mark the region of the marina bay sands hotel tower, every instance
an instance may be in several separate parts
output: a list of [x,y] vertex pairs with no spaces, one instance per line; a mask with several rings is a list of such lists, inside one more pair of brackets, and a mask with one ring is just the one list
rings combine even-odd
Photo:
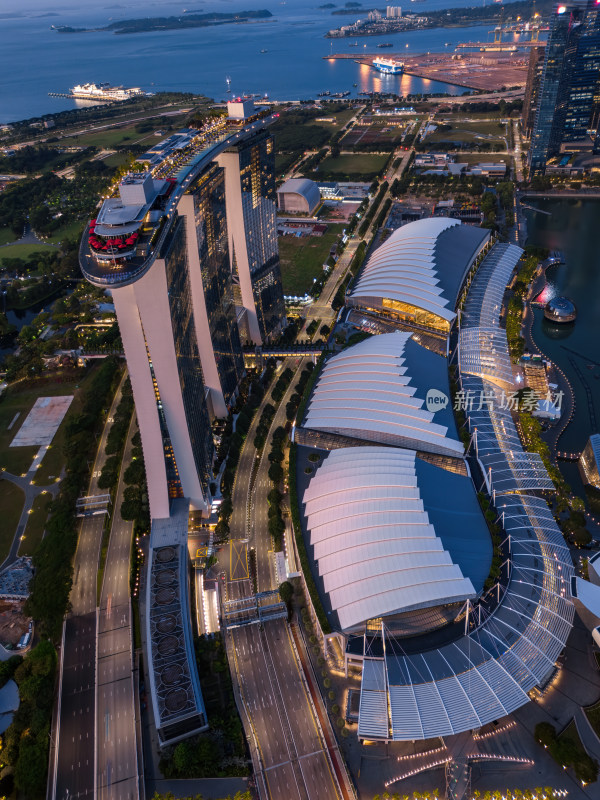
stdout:
[[[96,219],[91,221],[80,244],[80,266],[90,283],[111,290],[129,370],[144,454],[152,519],[168,518],[171,498],[187,497],[192,508],[209,513],[213,455],[211,419],[224,416],[235,399],[244,368],[240,334],[256,343],[269,339],[285,322],[276,234],[273,145],[265,125],[270,121],[257,115],[247,119],[222,121],[203,131],[185,130],[154,146],[141,160],[150,167],[144,172],[132,172],[122,179],[117,194],[104,201]],[[234,284],[240,285],[242,307],[235,309]],[[187,154],[189,162],[181,168],[180,152]]]

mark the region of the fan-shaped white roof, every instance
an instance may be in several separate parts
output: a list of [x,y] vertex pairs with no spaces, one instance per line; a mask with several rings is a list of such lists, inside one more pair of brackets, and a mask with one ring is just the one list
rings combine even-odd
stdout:
[[323,584],[343,630],[351,629],[371,618],[448,603],[457,602],[477,596],[472,583],[453,561],[430,521],[419,491],[415,451],[376,447],[341,448],[330,452],[315,474],[303,497],[310,540]]
[[[432,413],[425,408],[425,395],[430,388],[436,388],[449,395],[445,360],[411,341],[411,333],[395,332],[369,338],[329,359],[324,366],[313,391],[303,424],[303,428],[324,430],[342,435],[458,457],[462,457],[464,450],[462,443],[457,440],[451,410]],[[434,420],[443,420],[446,424]]]
[[[450,322],[455,319],[456,294],[474,258],[490,236],[488,231],[462,224],[457,220],[446,218],[434,217],[419,220],[397,229],[384,244],[377,248],[365,266],[350,296],[352,300],[360,302],[361,298],[385,298],[406,303],[434,314]],[[451,231],[450,235],[442,236],[446,232]]]

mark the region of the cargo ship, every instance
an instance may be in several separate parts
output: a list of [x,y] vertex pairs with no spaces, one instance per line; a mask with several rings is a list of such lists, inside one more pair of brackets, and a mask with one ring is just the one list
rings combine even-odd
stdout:
[[138,87],[128,88],[121,86],[112,86],[107,83],[93,84],[95,83],[87,83],[82,85],[77,85],[70,89],[70,96],[77,99],[109,101],[122,101],[137,97],[146,96],[147,93]]
[[404,65],[403,62],[392,60],[394,59],[387,59],[382,57],[378,57],[373,60],[372,65],[374,69],[386,74],[402,74]]

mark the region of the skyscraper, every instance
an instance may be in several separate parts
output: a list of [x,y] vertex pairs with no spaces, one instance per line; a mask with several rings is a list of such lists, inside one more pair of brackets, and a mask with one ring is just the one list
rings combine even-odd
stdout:
[[579,140],[586,137],[593,115],[594,101],[598,94],[600,57],[600,19],[597,8],[596,0],[590,0],[586,3],[572,3],[568,5],[560,5],[552,16],[540,84],[539,94],[529,156],[530,175],[544,174],[548,159],[558,154],[563,142]]
[[257,344],[267,340],[280,331],[285,321],[285,313],[277,239],[274,141],[266,131],[262,130],[223,151],[216,160],[225,170],[227,221],[229,236],[229,250],[232,274],[240,290],[241,301],[246,317],[245,324],[249,338]]
[[588,7],[578,40],[569,83],[569,95],[564,124],[563,141],[571,142],[585,139],[593,123],[592,119],[594,107],[600,88],[600,5],[593,1]]
[[534,124],[538,100],[540,83],[544,64],[544,56],[545,46],[530,47],[527,80],[522,111],[522,128],[523,134],[526,138],[530,138]]
[[177,207],[179,213],[185,217],[188,245],[189,271],[192,302],[195,313],[196,331],[205,385],[209,390],[208,396],[211,412],[218,417],[225,417],[244,372],[243,358],[235,311],[229,253],[225,201],[225,181],[223,168],[213,165],[202,174],[190,191],[181,198]]
[[143,446],[151,514],[153,519],[168,517],[171,498],[183,496],[189,498],[194,508],[204,511],[208,508],[213,449],[212,434],[198,344],[189,273],[185,221],[175,215],[158,254],[147,271],[138,277],[125,273],[123,283],[111,286],[112,294],[130,375]]
[[171,207],[168,215],[162,214],[173,186],[146,173],[126,175],[120,186],[119,196],[106,200],[83,240],[79,256],[84,274],[92,283],[111,289],[131,380],[144,453],[152,519],[168,517],[170,498],[187,497],[193,508],[206,512],[209,506],[213,451],[211,416],[225,416],[243,373],[243,361],[232,296],[225,207],[223,169],[209,162]]

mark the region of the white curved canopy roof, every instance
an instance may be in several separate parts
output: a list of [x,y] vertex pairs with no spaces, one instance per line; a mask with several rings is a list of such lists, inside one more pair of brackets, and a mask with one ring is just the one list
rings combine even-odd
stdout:
[[[352,299],[360,302],[361,298],[385,298],[410,304],[434,314],[450,322],[455,319],[455,295],[477,251],[489,237],[489,232],[462,224],[457,220],[439,217],[419,220],[399,228],[373,254],[364,268],[351,294]],[[452,228],[456,232],[451,241],[446,239],[444,248],[439,240],[442,234]]]
[[[424,349],[411,340],[411,333],[395,332],[369,338],[329,359],[323,368],[313,391],[303,424],[303,428],[326,430],[333,433],[462,458],[464,451],[463,444],[451,435],[447,426],[433,420],[440,414],[427,411],[425,407],[425,396],[428,389],[438,388],[447,393],[446,361]],[[427,370],[427,385],[419,387],[421,379],[410,373],[417,369],[424,371],[417,361],[438,362],[443,373],[434,369]],[[436,376],[441,385],[436,388]]]
[[303,497],[310,540],[323,584],[343,630],[351,629],[372,618],[447,603],[459,602],[476,595],[472,582],[453,561],[430,521],[419,490],[416,468],[416,452],[379,447],[341,448],[330,452],[315,474]]

